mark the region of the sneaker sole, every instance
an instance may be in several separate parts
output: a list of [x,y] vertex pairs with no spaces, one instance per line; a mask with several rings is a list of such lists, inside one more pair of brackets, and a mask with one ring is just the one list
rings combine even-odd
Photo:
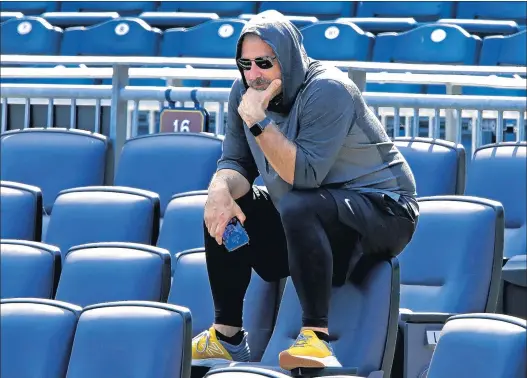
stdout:
[[210,358],[208,359],[193,359],[191,365],[194,366],[207,367],[211,367],[214,365],[222,363],[231,363],[235,361],[225,359],[215,358]]
[[315,368],[338,367],[342,367],[335,356],[330,356],[322,358],[313,357],[307,356],[299,356],[291,355],[288,351],[284,351],[279,354],[279,364],[282,369],[287,370],[292,370],[298,368]]

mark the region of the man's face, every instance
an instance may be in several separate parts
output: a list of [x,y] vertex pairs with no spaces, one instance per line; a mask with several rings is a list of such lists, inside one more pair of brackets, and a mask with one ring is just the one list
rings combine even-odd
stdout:
[[243,65],[251,69],[244,69],[243,72],[247,84],[252,88],[261,91],[266,89],[273,80],[277,79],[281,79],[281,70],[276,56],[271,47],[256,35],[249,34],[245,36],[242,45],[241,54],[240,59],[250,60],[250,62],[245,60]]

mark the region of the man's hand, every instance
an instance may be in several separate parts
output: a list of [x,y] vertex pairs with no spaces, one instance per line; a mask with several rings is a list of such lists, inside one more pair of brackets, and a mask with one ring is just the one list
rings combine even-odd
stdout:
[[246,218],[240,207],[233,199],[228,190],[223,190],[209,190],[204,212],[204,218],[205,224],[209,233],[216,241],[220,245],[224,243],[222,239],[226,226],[233,217],[237,217],[240,222],[244,224]]
[[243,97],[238,109],[239,114],[248,127],[252,127],[256,123],[264,119],[266,115],[265,112],[270,102],[281,90],[281,80],[275,78],[269,85],[267,89],[263,91],[259,91],[249,87]]

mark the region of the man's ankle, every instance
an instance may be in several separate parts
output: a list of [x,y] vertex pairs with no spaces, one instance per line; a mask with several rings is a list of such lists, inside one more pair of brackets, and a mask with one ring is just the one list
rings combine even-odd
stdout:
[[242,328],[243,327],[236,327],[227,325],[219,324],[213,324],[214,329],[218,332],[227,337],[231,337],[237,334]]

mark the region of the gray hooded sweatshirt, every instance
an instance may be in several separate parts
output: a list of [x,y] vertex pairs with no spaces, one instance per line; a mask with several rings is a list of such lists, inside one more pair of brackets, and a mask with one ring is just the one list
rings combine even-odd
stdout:
[[280,177],[267,160],[252,134],[239,115],[237,110],[242,96],[248,87],[244,77],[235,81],[230,92],[226,130],[222,155],[218,163],[218,169],[232,169],[239,172],[252,184],[257,176],[261,175],[273,202],[277,207],[283,195],[292,190],[301,190],[322,187],[364,191],[380,191],[395,199],[402,195],[414,197],[416,189],[413,175],[407,163],[390,139],[379,121],[368,107],[355,84],[340,70],[308,57],[302,43],[302,36],[298,29],[278,13],[277,16],[266,18],[257,17],[248,22],[242,31],[237,46],[236,58],[240,57],[243,38],[248,33],[255,34],[272,47],[282,71],[282,94],[272,100],[266,113],[274,122],[286,138],[296,145],[297,150],[293,186],[286,182]]

